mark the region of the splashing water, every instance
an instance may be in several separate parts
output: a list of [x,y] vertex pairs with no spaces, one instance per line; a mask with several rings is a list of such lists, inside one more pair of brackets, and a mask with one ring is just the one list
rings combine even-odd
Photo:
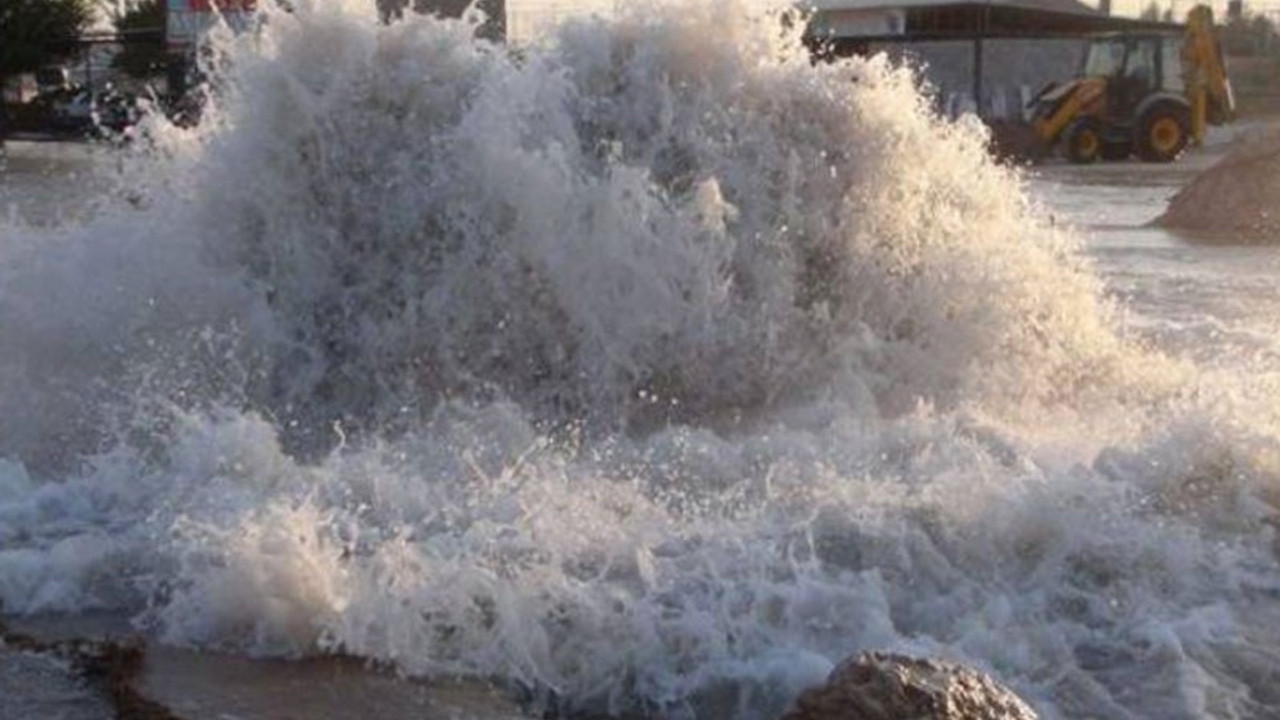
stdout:
[[513,53],[472,40],[467,24],[414,17],[383,27],[369,8],[327,1],[269,14],[259,34],[215,39],[218,92],[200,129],[180,130],[153,119],[130,204],[107,202],[89,222],[47,230],[8,222],[0,246],[0,598],[9,612],[126,608],[171,641],[275,655],[341,651],[393,662],[407,672],[495,676],[571,709],[766,719],[844,656],[870,647],[942,654],[982,665],[1024,693],[1050,718],[1264,717],[1280,710],[1274,689],[1280,432],[1272,401],[1245,401],[1237,386],[1128,341],[1071,234],[1049,227],[1024,197],[1018,175],[987,160],[981,128],[934,118],[911,73],[871,59],[815,67],[773,17],[736,4],[650,5],[615,18],[564,24],[548,42]]

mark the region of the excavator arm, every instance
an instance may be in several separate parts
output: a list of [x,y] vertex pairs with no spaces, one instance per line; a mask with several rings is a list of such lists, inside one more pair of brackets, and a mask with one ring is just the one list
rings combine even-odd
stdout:
[[1208,124],[1222,124],[1233,120],[1235,115],[1235,102],[1221,47],[1215,32],[1212,9],[1206,5],[1197,5],[1188,14],[1182,53],[1183,69],[1187,95],[1191,105],[1191,132],[1195,144],[1202,144]]

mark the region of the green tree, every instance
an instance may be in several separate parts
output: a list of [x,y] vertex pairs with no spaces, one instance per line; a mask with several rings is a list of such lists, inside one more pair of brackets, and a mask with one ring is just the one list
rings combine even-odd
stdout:
[[[21,73],[32,72],[49,63],[62,59],[74,51],[78,37],[91,19],[91,8],[87,0],[3,0],[0,4],[0,87],[6,86],[10,79]],[[0,141],[4,137],[8,124],[5,103],[0,99]]]
[[1152,22],[1164,22],[1169,23],[1176,22],[1171,4],[1162,10],[1156,0],[1151,0],[1143,9],[1139,17],[1142,20]]
[[112,21],[117,33],[126,40],[123,49],[113,60],[113,67],[135,78],[147,78],[165,70],[170,60],[164,46],[165,7],[162,0],[142,0],[126,7],[125,11],[113,13]]
[[[430,14],[454,18],[461,17],[466,10],[472,6],[474,0],[375,0],[383,19],[391,20],[402,16],[406,9],[419,13]],[[506,0],[477,0],[474,6],[486,14],[487,20],[477,31],[477,37],[498,41],[504,40],[506,36]]]
[[1280,37],[1274,24],[1267,16],[1259,14],[1237,16],[1230,19],[1221,31],[1224,48],[1228,54],[1244,56],[1274,56],[1280,48]]

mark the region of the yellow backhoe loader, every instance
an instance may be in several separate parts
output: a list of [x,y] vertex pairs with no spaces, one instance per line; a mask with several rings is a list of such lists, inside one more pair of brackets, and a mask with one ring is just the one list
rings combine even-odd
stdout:
[[1208,124],[1223,124],[1234,118],[1234,98],[1214,26],[1212,10],[1201,4],[1190,10],[1184,32],[1132,32],[1110,33],[1089,38],[1081,77],[1062,84],[1051,84],[1031,100],[1032,124],[1040,140],[1050,146],[1063,144],[1067,158],[1078,163],[1124,159],[1133,154],[1149,162],[1168,162],[1177,158],[1189,143],[1202,144]]

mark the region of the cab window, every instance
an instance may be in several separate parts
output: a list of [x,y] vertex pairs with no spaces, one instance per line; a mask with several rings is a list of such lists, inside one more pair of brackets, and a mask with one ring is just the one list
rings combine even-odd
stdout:
[[1156,40],[1141,40],[1133,44],[1127,57],[1124,76],[1132,80],[1138,81],[1146,85],[1154,86],[1157,80],[1156,69]]
[[1088,77],[1109,77],[1115,75],[1123,67],[1126,47],[1124,39],[1114,39],[1096,40],[1090,44],[1085,64],[1084,75]]
[[1180,44],[1172,41],[1167,41],[1162,44],[1162,89],[1178,92],[1185,91],[1185,83],[1183,75],[1183,68],[1180,50]]

